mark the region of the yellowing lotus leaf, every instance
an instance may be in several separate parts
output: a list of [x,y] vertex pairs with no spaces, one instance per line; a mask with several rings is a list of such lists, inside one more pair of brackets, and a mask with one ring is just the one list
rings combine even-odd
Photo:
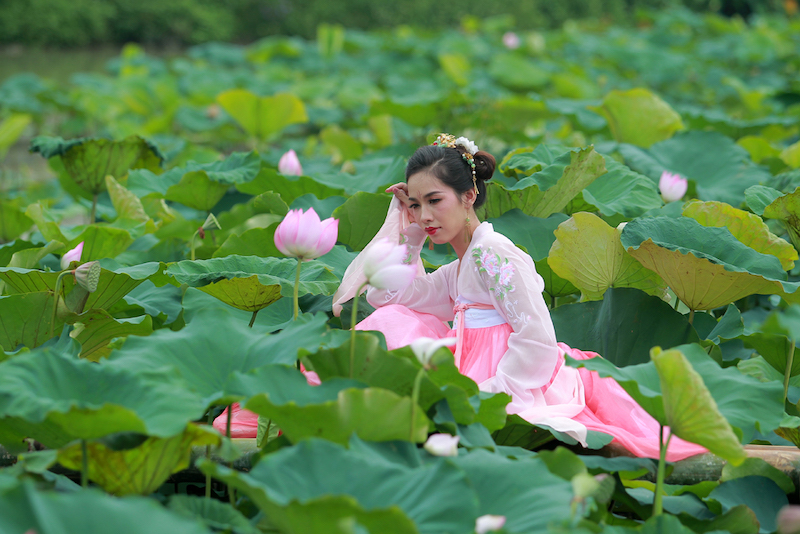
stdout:
[[265,285],[260,282],[256,273],[249,277],[222,279],[198,289],[215,297],[229,305],[245,311],[256,312],[266,307],[281,298],[281,284]]
[[582,300],[601,300],[606,290],[612,287],[634,287],[653,295],[662,295],[667,285],[654,271],[646,268],[625,251],[620,241],[620,230],[613,228],[596,215],[584,212],[578,212],[565,222],[561,223],[555,231],[556,238],[550,250],[547,262],[557,275],[571,282],[582,291]]
[[781,220],[785,225],[790,237],[792,243],[796,249],[800,249],[800,186],[791,193],[778,197],[770,204],[765,208],[763,214],[764,218],[768,218]]
[[784,161],[788,165],[793,168],[800,168],[800,141],[798,141],[783,150],[780,154],[780,159]]
[[657,142],[670,138],[676,131],[684,129],[684,125],[679,114],[657,95],[644,88],[636,88],[626,91],[615,90],[606,95],[601,106],[589,108],[605,117],[615,140],[646,148]]
[[266,97],[261,97],[249,91],[242,89],[233,89],[217,95],[217,101],[240,125],[247,133],[260,139],[269,139],[291,124],[302,123],[308,120],[304,104],[298,97],[288,93],[281,93]]
[[742,243],[759,252],[773,255],[779,259],[784,270],[790,270],[794,267],[794,263],[798,258],[798,253],[790,243],[770,232],[768,226],[755,214],[738,209],[726,203],[717,201],[694,201],[687,204],[683,210],[683,215],[692,218],[707,227],[725,227]]
[[687,441],[701,445],[734,465],[739,465],[748,457],[729,423],[720,412],[714,399],[701,378],[680,350],[663,351],[656,346],[651,352],[651,357],[659,376],[666,419],[672,433]]

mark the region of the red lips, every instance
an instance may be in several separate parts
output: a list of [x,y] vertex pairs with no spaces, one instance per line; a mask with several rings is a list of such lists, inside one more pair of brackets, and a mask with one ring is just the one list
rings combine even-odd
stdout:
[[426,227],[425,230],[429,235],[434,235],[438,230],[438,228],[434,227]]

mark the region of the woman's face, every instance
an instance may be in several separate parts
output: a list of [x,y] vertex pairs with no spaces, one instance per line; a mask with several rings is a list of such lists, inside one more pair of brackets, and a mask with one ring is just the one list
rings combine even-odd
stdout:
[[439,244],[447,243],[457,239],[464,240],[465,222],[467,215],[467,208],[461,198],[451,187],[447,185],[430,172],[423,171],[409,177],[407,182],[410,208],[416,223],[420,225],[434,243]]

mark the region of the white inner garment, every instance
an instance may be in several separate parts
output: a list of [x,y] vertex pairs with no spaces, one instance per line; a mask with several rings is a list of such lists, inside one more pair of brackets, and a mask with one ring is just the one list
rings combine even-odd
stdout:
[[[507,322],[496,309],[481,309],[471,308],[463,312],[465,319],[464,328],[484,328],[504,324]],[[459,304],[472,304],[475,302],[460,296],[455,300]],[[453,328],[458,328],[458,317],[453,324]]]

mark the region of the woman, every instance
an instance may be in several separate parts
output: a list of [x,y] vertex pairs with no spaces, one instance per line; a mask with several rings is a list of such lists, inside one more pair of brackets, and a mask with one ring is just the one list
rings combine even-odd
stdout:
[[[605,432],[637,456],[659,457],[658,424],[615,382],[583,369],[577,370],[564,365],[564,352],[579,360],[595,356],[556,342],[554,328],[542,294],[544,284],[530,257],[492,227],[488,222],[479,223],[475,210],[486,201],[486,182],[493,177],[495,158],[466,139],[443,134],[432,145],[419,148],[410,159],[406,171],[406,182],[388,188],[394,195],[386,221],[375,239],[389,237],[408,244],[411,253],[407,261],[419,264],[419,274],[407,289],[393,292],[369,287],[366,299],[378,309],[356,327],[384,332],[389,350],[407,345],[419,337],[458,337],[454,358],[460,371],[477,382],[482,391],[508,393],[513,399],[506,409],[534,424],[546,425],[569,434],[585,444],[587,429]],[[419,252],[426,237],[436,244],[450,243],[459,259],[427,275],[422,268]],[[342,303],[351,299],[364,279],[359,256],[348,269],[334,300],[334,313],[339,313]],[[675,438],[670,441],[669,457],[671,461],[706,451],[701,447]],[[455,321],[452,329],[444,322]]]

